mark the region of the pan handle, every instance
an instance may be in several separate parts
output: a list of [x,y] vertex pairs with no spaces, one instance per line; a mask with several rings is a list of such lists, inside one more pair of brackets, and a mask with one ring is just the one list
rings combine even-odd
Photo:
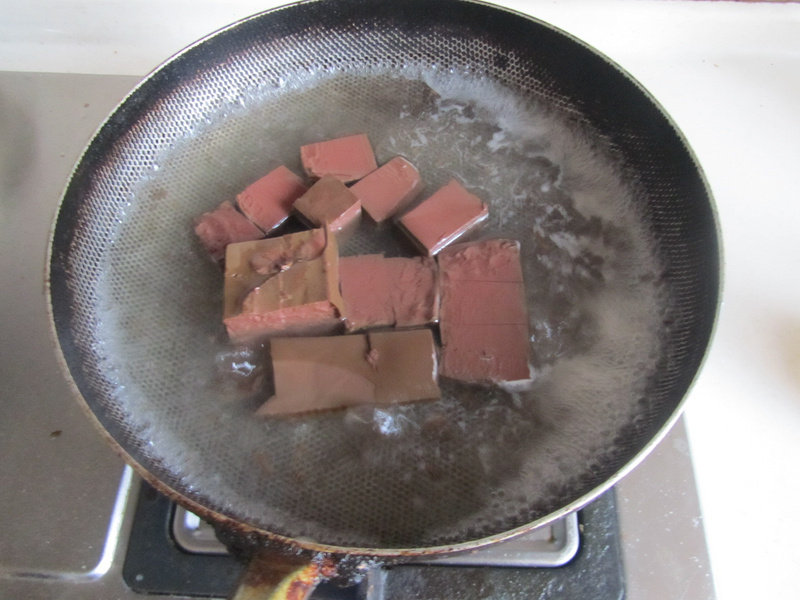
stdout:
[[336,572],[335,562],[327,557],[311,559],[300,557],[289,557],[274,551],[264,550],[253,557],[243,573],[238,586],[230,600],[306,600],[321,581],[334,576]]

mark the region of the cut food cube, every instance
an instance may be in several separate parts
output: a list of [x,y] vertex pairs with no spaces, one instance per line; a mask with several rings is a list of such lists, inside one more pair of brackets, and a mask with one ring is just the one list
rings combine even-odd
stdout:
[[413,329],[415,330],[371,332],[367,334],[370,350],[367,358],[375,374],[376,404],[389,404],[423,400],[438,399],[441,395],[437,381],[437,355],[432,333],[429,329]]
[[476,227],[488,217],[488,208],[478,197],[470,193],[457,180],[453,179],[420,204],[401,217],[399,221],[400,225],[417,243],[422,250],[429,255],[434,255],[453,242]]
[[438,284],[434,259],[420,257],[408,258],[400,257],[386,258],[381,255],[359,255],[340,258],[339,269],[341,289],[344,306],[343,315],[347,329],[354,330],[385,326],[407,327],[424,325],[436,322],[438,314]]
[[377,165],[373,150],[368,138],[364,133],[318,142],[302,146],[300,150],[302,164],[307,174],[312,177],[320,178],[327,175],[346,183],[358,180],[377,168]]
[[300,177],[287,168],[281,165],[250,185],[237,196],[237,204],[242,213],[260,228],[267,233],[276,228],[288,218],[294,201],[302,195],[307,189]]
[[239,313],[245,296],[256,287],[263,283],[266,279],[290,268],[297,263],[312,260],[322,255],[328,242],[324,229],[315,229],[268,239],[232,244],[227,248],[225,269],[223,318],[229,318]]
[[423,184],[419,173],[415,167],[404,158],[399,156],[392,159],[356,183],[350,188],[361,203],[362,207],[375,222],[379,223],[401,211],[414,200],[423,188]]
[[442,376],[468,383],[491,383],[520,382],[530,380],[531,376],[529,360],[530,349],[528,324],[510,324],[477,324],[461,325],[450,327],[445,338],[443,333],[440,372]]
[[440,326],[442,346],[440,372],[443,376],[471,383],[521,381],[530,379],[530,348],[528,319],[520,257],[519,243],[513,240],[498,239],[454,245],[441,252],[438,257],[441,289]]
[[238,343],[256,342],[273,335],[315,335],[335,332],[340,328],[342,304],[338,283],[338,248],[334,236],[329,235],[323,228],[249,243],[229,245],[226,259],[223,320],[231,340]]
[[265,237],[263,232],[243,215],[237,211],[231,202],[225,200],[216,209],[202,214],[195,221],[194,231],[214,261],[221,261],[225,256],[226,247],[232,243],[255,240]]
[[361,204],[353,193],[341,181],[329,176],[324,176],[307,190],[294,204],[295,209],[307,223],[315,227],[325,227],[333,233],[341,237],[345,237],[353,232],[361,221]]
[[436,379],[436,351],[430,329],[411,330],[324,337],[273,338],[270,342],[274,378],[275,394],[259,410],[260,415],[284,415],[361,405],[382,405],[440,398],[440,393]]
[[270,343],[275,393],[258,412],[262,414],[285,414],[370,403],[375,398],[375,386],[371,364],[366,360],[369,350],[366,335],[289,338],[273,338]]

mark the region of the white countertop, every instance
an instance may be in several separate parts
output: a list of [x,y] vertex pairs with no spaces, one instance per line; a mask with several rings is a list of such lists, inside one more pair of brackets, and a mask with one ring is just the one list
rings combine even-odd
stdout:
[[[507,0],[502,4],[528,13],[572,33],[616,61],[653,93],[685,134],[703,166],[716,199],[722,231],[725,262],[723,301],[717,331],[706,364],[689,398],[686,419],[718,598],[795,598],[800,586],[800,520],[795,516],[800,490],[797,462],[800,457],[800,241],[800,194],[794,177],[800,159],[800,3],[748,3],[665,0],[537,1]],[[0,0],[0,70],[13,71],[145,75],[165,58],[200,37],[239,18],[279,4],[273,1],[173,0],[31,0],[25,3]]]

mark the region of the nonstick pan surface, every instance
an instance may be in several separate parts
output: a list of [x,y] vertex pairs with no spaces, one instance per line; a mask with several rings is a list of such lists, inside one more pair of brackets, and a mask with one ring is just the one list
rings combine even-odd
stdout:
[[[97,133],[73,173],[62,202],[53,235],[50,266],[52,316],[65,363],[86,407],[118,451],[161,490],[209,518],[266,533],[304,547],[378,555],[441,551],[495,540],[573,511],[609,487],[647,453],[677,419],[684,396],[702,362],[716,316],[719,282],[718,238],[713,208],[702,173],[684,139],[650,95],[617,67],[579,41],[543,23],[478,2],[366,2],[335,0],[296,4],[255,16],[207,37],[164,64],[129,95]],[[475,238],[504,237],[521,241],[535,378],[529,389],[469,386],[442,379],[443,400],[377,409],[352,409],[285,419],[256,418],[255,410],[271,393],[268,349],[233,348],[226,340],[220,320],[222,276],[193,235],[192,218],[220,204],[280,163],[300,173],[300,145],[360,131],[369,135],[381,164],[399,153],[418,166],[429,193],[454,176],[490,206],[490,219]],[[341,254],[412,255],[413,250],[394,229],[364,223]]]

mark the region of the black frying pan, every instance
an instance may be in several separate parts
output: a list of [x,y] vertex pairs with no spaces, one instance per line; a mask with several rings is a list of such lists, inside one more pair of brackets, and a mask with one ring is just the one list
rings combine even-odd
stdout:
[[[624,72],[578,40],[536,20],[486,4],[453,0],[376,2],[332,0],[296,4],[254,16],[206,38],[165,63],[132,92],[99,130],[72,174],[53,233],[50,266],[52,316],[65,363],[86,408],[118,452],[162,492],[224,528],[300,550],[386,560],[467,549],[507,538],[577,509],[607,489],[643,458],[677,420],[683,399],[703,359],[715,319],[719,289],[719,238],[707,185],[687,143],[652,97]],[[378,410],[354,409],[291,419],[257,419],[253,413],[271,391],[268,350],[246,351],[228,346],[220,324],[221,276],[193,236],[191,218],[229,198],[279,163],[300,172],[298,147],[305,143],[356,132],[368,133],[381,163],[400,153],[418,166],[430,192],[453,176],[489,204],[491,217],[477,237],[507,236],[522,242],[535,380],[529,390],[468,386],[442,380],[443,401]],[[365,225],[341,253],[411,253],[395,230]],[[230,365],[245,360],[260,377],[252,381]]]

